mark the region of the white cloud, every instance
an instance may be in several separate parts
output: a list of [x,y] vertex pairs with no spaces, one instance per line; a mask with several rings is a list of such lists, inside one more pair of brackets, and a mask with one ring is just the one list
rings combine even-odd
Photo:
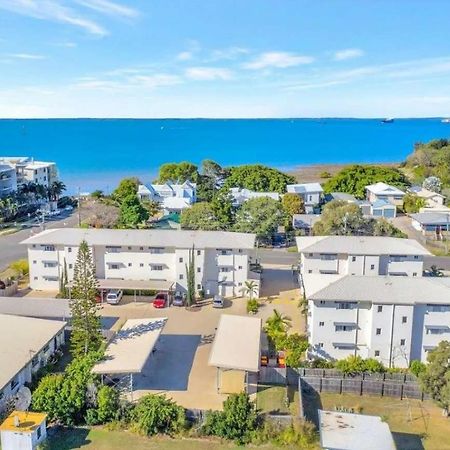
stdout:
[[355,48],[348,48],[350,49],[345,49],[334,52],[333,59],[336,61],[340,61],[362,57],[365,53],[363,50]]
[[90,9],[94,10],[103,14],[121,17],[132,18],[136,17],[140,14],[138,11],[132,8],[107,0],[74,0],[79,4]]
[[23,53],[17,53],[13,54],[9,54],[8,57],[15,58],[15,59],[32,60],[41,60],[46,59],[46,57],[42,55],[37,54]]
[[252,61],[244,64],[244,68],[254,70],[269,68],[285,68],[292,67],[304,64],[310,64],[314,62],[314,58],[309,56],[298,55],[293,53],[287,52],[267,52],[260,55]]
[[58,47],[73,48],[77,47],[78,45],[77,43],[73,42],[60,42],[58,43],[52,44]]
[[137,75],[130,78],[130,81],[141,85],[147,88],[153,89],[166,86],[171,86],[182,83],[182,79],[178,76],[169,74],[154,74],[152,75]]
[[191,60],[193,56],[193,52],[189,51],[182,51],[184,52],[180,52],[177,56],[177,59],[181,61],[184,61]]
[[202,81],[221,80],[229,80],[233,78],[233,72],[228,69],[224,68],[212,67],[189,67],[185,73],[187,78],[194,80]]
[[217,49],[212,51],[210,61],[222,60],[233,60],[238,58],[241,56],[250,53],[249,49],[242,47],[234,47],[236,46],[222,49]]

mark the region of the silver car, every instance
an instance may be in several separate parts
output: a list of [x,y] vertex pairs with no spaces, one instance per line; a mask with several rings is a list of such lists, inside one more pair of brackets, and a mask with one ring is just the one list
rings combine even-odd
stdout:
[[118,304],[122,298],[123,294],[123,291],[121,290],[110,290],[107,295],[106,298],[106,302],[113,305]]
[[213,299],[213,308],[223,308],[224,306],[224,298],[220,295],[215,295]]

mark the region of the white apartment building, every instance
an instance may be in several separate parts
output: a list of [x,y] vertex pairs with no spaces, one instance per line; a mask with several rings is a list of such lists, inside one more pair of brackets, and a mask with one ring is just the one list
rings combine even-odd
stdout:
[[293,193],[299,195],[303,199],[305,207],[305,212],[309,214],[314,213],[314,207],[320,204],[323,194],[323,190],[322,186],[318,183],[305,183],[303,184],[294,184],[286,186],[287,193]]
[[308,297],[308,332],[312,355],[332,360],[345,358],[351,355],[358,355],[364,358],[375,358],[388,367],[408,367],[411,360],[426,361],[427,353],[438,345],[440,341],[450,339],[450,278],[377,276],[373,277],[347,275]]
[[315,236],[313,237],[296,237],[298,250],[300,254],[300,271],[308,293],[308,286],[305,282],[309,279],[321,279],[327,281],[327,275],[337,278],[347,275],[363,276],[377,276],[381,275],[421,277],[423,272],[423,258],[430,253],[415,240],[389,237],[359,236]]
[[0,314],[0,411],[2,411],[10,398],[15,395],[22,386],[32,381],[32,375],[42,367],[46,365],[48,360],[60,346],[64,344],[64,331],[66,323],[62,321],[38,319],[29,317],[21,317],[12,315]]
[[187,290],[186,266],[189,262],[190,251],[194,256],[196,289],[204,291],[206,295],[220,294],[226,296],[237,296],[242,294],[242,288],[250,276],[249,263],[254,251],[255,235],[243,233],[204,231],[172,230],[121,230],[99,229],[49,229],[29,238],[21,243],[28,246],[28,256],[30,268],[30,285],[33,290],[58,290],[65,260],[68,270],[68,280],[72,280],[79,245],[82,240],[86,240],[92,252],[99,282],[106,280],[131,280],[144,282],[141,289],[150,289],[159,282],[169,282],[173,290],[183,292]]
[[0,165],[5,165],[16,170],[16,185],[14,190],[17,190],[17,186],[22,184],[31,182],[32,183],[40,184],[47,187],[51,185],[53,182],[58,180],[58,175],[56,163],[52,162],[36,161],[30,157],[0,157]]
[[15,168],[7,164],[0,163],[0,197],[2,197],[11,194],[17,190],[17,181],[16,172]]

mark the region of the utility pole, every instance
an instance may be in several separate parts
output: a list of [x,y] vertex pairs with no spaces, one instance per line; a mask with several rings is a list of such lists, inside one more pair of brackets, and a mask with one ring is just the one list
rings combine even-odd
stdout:
[[81,200],[80,191],[80,187],[78,187],[78,196],[77,200],[78,218],[78,227],[81,227]]

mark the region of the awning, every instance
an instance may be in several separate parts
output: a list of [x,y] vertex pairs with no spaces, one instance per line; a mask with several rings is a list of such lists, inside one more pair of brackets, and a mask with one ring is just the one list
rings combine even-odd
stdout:
[[333,343],[332,345],[336,348],[355,348],[355,344],[353,343]]
[[334,325],[337,326],[342,326],[355,327],[358,325],[354,322],[334,322]]
[[[129,290],[142,290],[165,291],[171,291],[175,287],[175,283],[170,280],[135,280],[113,279],[97,279],[99,289],[104,290],[112,289]],[[68,283],[68,287],[73,287],[73,282]]]
[[450,328],[449,326],[445,325],[425,325],[426,330],[427,329],[434,330],[449,330]]
[[209,365],[224,369],[232,369],[253,372],[258,372],[260,364],[261,336],[261,319],[253,317],[241,316],[222,314],[217,329],[209,360]]
[[97,363],[91,372],[98,374],[121,374],[140,373],[142,370],[156,343],[165,325],[167,318],[154,318],[150,319],[131,319],[127,320],[121,329],[107,346],[104,359]]

